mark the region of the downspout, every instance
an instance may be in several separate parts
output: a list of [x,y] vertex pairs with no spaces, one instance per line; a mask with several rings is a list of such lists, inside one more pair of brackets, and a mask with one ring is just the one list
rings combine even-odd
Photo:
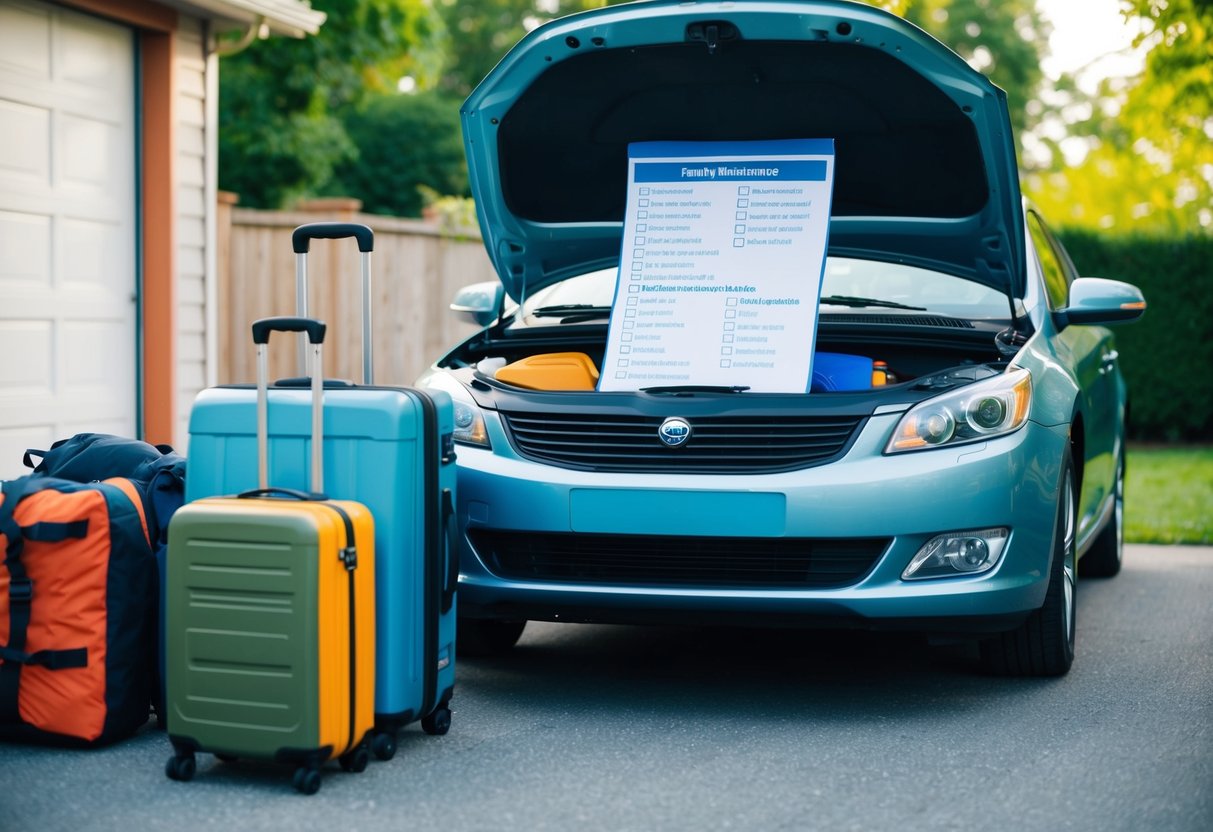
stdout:
[[205,163],[204,180],[204,198],[207,209],[204,214],[206,250],[204,263],[205,299],[204,323],[205,385],[211,388],[219,383],[219,292],[217,206],[218,182],[219,115],[219,81],[220,59],[241,52],[255,42],[269,38],[269,28],[264,16],[259,16],[238,39],[230,43],[222,43],[219,35],[213,31],[214,23],[210,20],[206,24],[204,142]]
[[221,58],[234,55],[248,48],[254,41],[268,39],[270,32],[265,16],[259,16],[236,41],[226,44],[220,43],[217,35],[214,41],[215,45],[212,53]]
[[206,45],[205,64],[205,82],[204,145],[205,160],[204,177],[204,232],[205,236],[204,283],[204,317],[205,387],[212,387],[218,384],[219,339],[218,306],[218,233],[217,229],[219,80],[219,51],[215,46],[215,37],[212,32],[213,22],[207,21],[204,41]]

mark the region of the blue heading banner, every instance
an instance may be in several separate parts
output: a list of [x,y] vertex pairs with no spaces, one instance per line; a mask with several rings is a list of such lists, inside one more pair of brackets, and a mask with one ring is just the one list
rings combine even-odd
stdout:
[[700,142],[676,142],[666,141],[638,142],[629,144],[629,156],[636,159],[645,158],[694,158],[762,156],[807,156],[834,155],[834,139],[789,139],[783,140]]
[[783,159],[768,161],[640,162],[635,163],[635,182],[640,183],[668,182],[752,181],[762,180],[779,181],[825,181],[827,168],[825,160],[791,160]]

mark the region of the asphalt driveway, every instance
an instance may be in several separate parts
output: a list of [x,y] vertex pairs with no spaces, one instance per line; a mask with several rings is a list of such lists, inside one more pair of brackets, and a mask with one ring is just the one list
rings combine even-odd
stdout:
[[255,830],[307,829],[512,830],[898,829],[1135,830],[1194,832],[1213,828],[1213,548],[1131,546],[1120,578],[1080,583],[1078,659],[1069,675],[1058,680],[1008,680],[982,676],[964,648],[934,649],[907,637],[821,632],[532,624],[510,658],[460,663],[452,731],[445,737],[427,737],[414,725],[404,732],[397,757],[355,776],[330,768],[318,796],[304,797],[290,790],[288,770],[250,763],[222,764],[203,754],[193,783],[172,783],[162,774],[170,745],[151,725],[131,740],[92,753],[0,744],[0,828],[50,830],[200,829]]

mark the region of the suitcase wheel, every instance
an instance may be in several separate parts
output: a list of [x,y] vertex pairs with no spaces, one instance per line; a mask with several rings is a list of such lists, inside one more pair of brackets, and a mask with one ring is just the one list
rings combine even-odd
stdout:
[[369,761],[370,753],[364,745],[360,745],[346,754],[339,756],[339,764],[344,771],[355,773],[363,772],[367,768]]
[[450,709],[444,706],[440,706],[426,716],[422,718],[421,723],[422,729],[426,734],[439,736],[444,735],[450,730],[452,715]]
[[397,748],[397,737],[395,731],[384,731],[375,733],[371,741],[371,750],[377,759],[384,761],[391,760],[395,755]]
[[294,773],[292,783],[294,788],[301,793],[305,795],[314,795],[319,791],[321,784],[321,776],[319,771],[313,768],[306,766],[300,766]]
[[192,779],[196,772],[196,760],[193,752],[183,754],[176,754],[168,759],[165,768],[166,777],[176,781],[186,782]]

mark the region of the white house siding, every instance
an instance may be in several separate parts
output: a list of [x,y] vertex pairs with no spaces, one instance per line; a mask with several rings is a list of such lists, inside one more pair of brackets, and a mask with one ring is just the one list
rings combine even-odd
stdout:
[[189,411],[197,393],[205,387],[208,379],[206,309],[207,287],[207,186],[206,95],[207,91],[206,24],[198,19],[181,16],[176,39],[175,57],[176,99],[176,227],[177,313],[176,424],[173,445],[181,452],[187,451]]

